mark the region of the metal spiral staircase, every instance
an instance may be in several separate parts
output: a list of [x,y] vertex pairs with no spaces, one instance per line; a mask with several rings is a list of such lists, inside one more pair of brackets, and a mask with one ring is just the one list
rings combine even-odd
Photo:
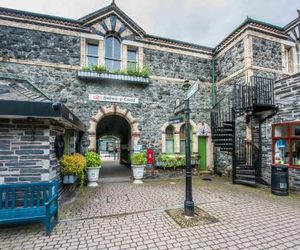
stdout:
[[[262,146],[261,131],[261,124],[267,119],[273,116],[277,113],[278,109],[274,102],[274,80],[261,77],[252,77],[249,83],[242,85],[235,84],[232,91],[219,101],[212,109],[211,114],[212,139],[215,147],[219,147],[221,152],[229,152],[232,156],[232,182],[235,184],[242,184],[254,186],[261,182]],[[245,118],[243,122],[247,129],[244,131],[237,123],[237,118]]]

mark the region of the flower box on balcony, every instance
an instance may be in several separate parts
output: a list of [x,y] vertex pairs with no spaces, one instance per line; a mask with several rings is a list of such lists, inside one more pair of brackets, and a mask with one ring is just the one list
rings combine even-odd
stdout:
[[137,83],[145,84],[149,84],[150,81],[149,78],[146,78],[138,76],[132,76],[119,74],[109,73],[99,73],[94,71],[80,70],[78,72],[78,78],[82,79],[93,80],[110,80],[121,81]]

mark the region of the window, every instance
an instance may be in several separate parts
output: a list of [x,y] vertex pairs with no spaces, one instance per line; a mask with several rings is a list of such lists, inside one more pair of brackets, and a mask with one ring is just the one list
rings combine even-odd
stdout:
[[[185,153],[185,124],[183,124],[180,129],[180,153]],[[192,136],[193,130],[192,132],[192,128],[190,125],[190,144],[191,154],[192,152]]]
[[292,48],[290,47],[286,47],[285,50],[285,72],[288,73],[292,73],[293,71],[293,67]]
[[127,66],[128,70],[136,70],[137,68],[137,50],[135,49],[128,49],[127,54]]
[[120,70],[121,68],[121,43],[119,39],[115,36],[108,36],[105,40],[105,65],[108,70]]
[[86,54],[87,56],[86,60],[86,64],[88,67],[92,67],[94,65],[98,65],[98,45],[94,44],[88,43],[86,48],[87,52]]
[[297,58],[297,69],[299,73],[300,71],[300,42],[299,40],[296,44]]
[[300,122],[289,122],[291,123],[274,124],[272,127],[272,134],[273,156],[273,164],[285,164],[291,167],[300,167]]
[[169,154],[173,154],[174,152],[174,130],[172,126],[168,126],[166,129],[166,153]]

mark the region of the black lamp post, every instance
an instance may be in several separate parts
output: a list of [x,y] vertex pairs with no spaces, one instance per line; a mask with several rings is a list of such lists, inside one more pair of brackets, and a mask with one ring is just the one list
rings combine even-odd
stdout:
[[190,114],[189,99],[187,99],[183,102],[185,102],[184,112],[185,132],[185,149],[186,169],[186,195],[184,203],[184,209],[185,215],[189,217],[193,217],[194,215],[194,204],[192,196],[192,179],[191,158],[190,137]]

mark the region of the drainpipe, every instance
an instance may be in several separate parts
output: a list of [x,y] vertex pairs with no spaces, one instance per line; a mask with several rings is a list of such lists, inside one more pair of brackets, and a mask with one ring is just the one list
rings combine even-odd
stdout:
[[[214,53],[212,58],[211,73],[212,80],[211,93],[211,106],[212,108],[216,105],[217,101],[216,84],[216,74],[215,59],[215,55]],[[216,161],[217,157],[216,154],[216,150],[214,146],[213,149],[213,171],[215,175],[217,172]]]
[[216,64],[215,66],[216,62],[215,55],[213,55],[212,60],[211,74],[212,80],[211,98],[211,106],[214,107],[214,106],[217,102],[216,84]]

